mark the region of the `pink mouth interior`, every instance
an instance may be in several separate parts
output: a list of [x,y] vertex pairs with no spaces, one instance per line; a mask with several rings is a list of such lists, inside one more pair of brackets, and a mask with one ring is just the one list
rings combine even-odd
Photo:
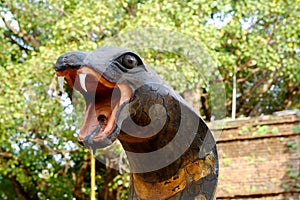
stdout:
[[[116,124],[116,117],[120,107],[125,101],[129,100],[132,96],[132,90],[127,84],[113,83],[108,81],[100,75],[94,70],[87,66],[84,66],[78,69],[67,69],[63,71],[58,71],[55,73],[59,76],[64,76],[68,84],[75,89],[81,92],[85,98],[86,104],[83,123],[78,136],[78,141],[82,142],[84,138],[91,134],[100,123],[101,128],[94,137],[93,140],[97,141],[102,139],[111,134]],[[79,74],[86,74],[85,83],[85,90],[82,86],[79,79]]]

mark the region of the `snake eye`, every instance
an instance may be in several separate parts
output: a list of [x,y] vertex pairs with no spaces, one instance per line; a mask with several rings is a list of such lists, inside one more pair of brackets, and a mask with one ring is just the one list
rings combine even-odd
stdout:
[[138,62],[136,58],[133,56],[128,54],[124,56],[122,61],[123,65],[127,68],[132,69],[132,68],[137,66]]

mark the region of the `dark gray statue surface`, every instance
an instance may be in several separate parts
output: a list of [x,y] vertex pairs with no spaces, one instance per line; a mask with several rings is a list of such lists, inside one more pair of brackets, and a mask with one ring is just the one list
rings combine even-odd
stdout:
[[190,200],[195,199],[209,200],[214,198],[218,177],[218,160],[216,144],[211,132],[205,123],[182,98],[155,73],[152,69],[148,67],[136,53],[127,49],[112,47],[103,47],[91,52],[68,52],[59,57],[55,66],[57,76],[64,78],[70,86],[79,91],[85,97],[86,105],[83,123],[77,140],[88,148],[93,150],[111,145],[116,139],[120,141],[127,155],[131,172],[131,188],[128,199],[145,199],[149,200],[172,199]]

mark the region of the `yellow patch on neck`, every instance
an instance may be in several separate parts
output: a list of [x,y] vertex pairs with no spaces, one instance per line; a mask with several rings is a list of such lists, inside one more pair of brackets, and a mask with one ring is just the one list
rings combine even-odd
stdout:
[[[192,163],[188,164],[183,168],[179,169],[179,170],[175,175],[168,179],[161,182],[153,183],[143,181],[137,174],[133,174],[133,179],[134,189],[138,197],[144,200],[160,200],[167,199],[171,197],[181,191],[185,189],[188,184],[193,181],[197,181],[211,173],[214,173],[215,158],[210,154],[206,156],[204,160],[197,160]],[[202,196],[201,199],[205,200],[205,196]]]

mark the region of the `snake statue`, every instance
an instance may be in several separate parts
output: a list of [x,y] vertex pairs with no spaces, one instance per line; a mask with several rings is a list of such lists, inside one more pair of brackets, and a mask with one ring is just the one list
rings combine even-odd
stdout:
[[165,199],[172,200],[192,200],[196,199],[207,200],[214,199],[218,178],[218,158],[216,145],[213,135],[204,121],[185,101],[148,66],[144,62],[136,52],[127,49],[108,46],[89,52],[74,51],[66,53],[60,56],[55,65],[56,74],[59,78],[60,86],[65,79],[67,84],[81,93],[86,103],[82,126],[78,135],[78,141],[88,148],[94,150],[109,146],[118,138],[127,155],[131,174],[131,187],[129,193],[129,200],[161,200]]

